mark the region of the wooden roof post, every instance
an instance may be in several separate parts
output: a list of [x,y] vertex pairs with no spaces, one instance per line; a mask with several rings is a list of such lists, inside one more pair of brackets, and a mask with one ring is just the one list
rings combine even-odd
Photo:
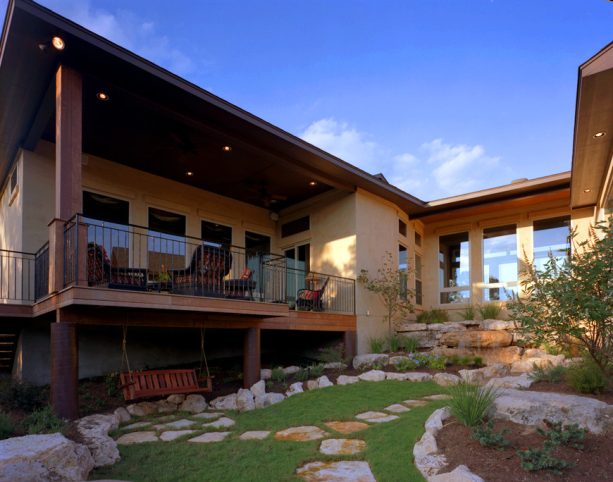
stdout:
[[260,380],[261,359],[260,348],[260,328],[247,328],[244,337],[243,373],[243,382],[244,388],[249,388]]
[[76,324],[61,320],[61,310],[57,310],[57,321],[50,324],[51,372],[50,398],[53,410],[59,417],[72,420],[78,418],[78,345]]

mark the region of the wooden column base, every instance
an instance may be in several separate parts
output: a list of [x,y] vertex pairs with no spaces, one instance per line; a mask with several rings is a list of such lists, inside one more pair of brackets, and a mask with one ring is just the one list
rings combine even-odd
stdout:
[[350,364],[356,353],[356,331],[345,331],[343,339],[344,345],[344,357],[349,360]]
[[78,347],[76,325],[71,323],[55,322],[51,324],[50,340],[51,344],[51,384],[50,388],[51,404],[56,415],[62,418],[72,420],[78,418]]
[[243,369],[243,382],[244,388],[249,388],[260,380],[261,359],[260,354],[260,328],[249,328],[245,331],[244,344]]

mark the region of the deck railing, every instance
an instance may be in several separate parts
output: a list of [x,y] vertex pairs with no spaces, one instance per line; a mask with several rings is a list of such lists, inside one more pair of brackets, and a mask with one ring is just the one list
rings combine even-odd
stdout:
[[47,242],[39,249],[35,255],[35,299],[38,300],[49,294],[49,243]]
[[35,254],[17,251],[0,250],[0,303],[28,303],[34,301],[35,295]]

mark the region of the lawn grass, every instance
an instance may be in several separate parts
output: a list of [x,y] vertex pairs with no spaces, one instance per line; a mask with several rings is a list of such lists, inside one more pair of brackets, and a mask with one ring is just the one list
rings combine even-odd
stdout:
[[[445,402],[433,402],[400,415],[400,420],[372,426],[364,431],[348,435],[337,434],[323,424],[329,420],[355,420],[354,415],[367,410],[381,410],[390,404],[441,392],[441,388],[431,382],[421,383],[386,381],[375,383],[361,382],[355,385],[337,386],[298,395],[266,409],[228,415],[236,421],[230,437],[222,442],[210,444],[192,444],[182,441],[153,443],[120,447],[122,460],[112,467],[101,469],[92,474],[94,478],[110,478],[136,481],[176,481],[253,482],[296,481],[295,470],[306,462],[318,460],[367,460],[378,482],[419,481],[424,480],[412,463],[412,447],[422,433],[425,420],[434,409],[442,406]],[[317,425],[337,438],[359,438],[365,440],[368,448],[364,453],[354,456],[324,456],[317,451],[321,441],[303,442],[283,442],[274,440],[273,436],[261,441],[240,441],[237,437],[246,430],[279,430],[299,425]]]

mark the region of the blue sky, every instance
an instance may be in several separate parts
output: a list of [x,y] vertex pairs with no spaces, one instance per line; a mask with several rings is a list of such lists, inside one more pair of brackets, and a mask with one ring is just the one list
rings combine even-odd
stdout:
[[390,182],[426,200],[504,184],[521,177],[531,178],[570,170],[577,67],[613,39],[613,3],[606,0],[346,0],[187,1],[177,0],[43,0],[43,4],[180,75],[223,98],[371,172],[383,172]]

